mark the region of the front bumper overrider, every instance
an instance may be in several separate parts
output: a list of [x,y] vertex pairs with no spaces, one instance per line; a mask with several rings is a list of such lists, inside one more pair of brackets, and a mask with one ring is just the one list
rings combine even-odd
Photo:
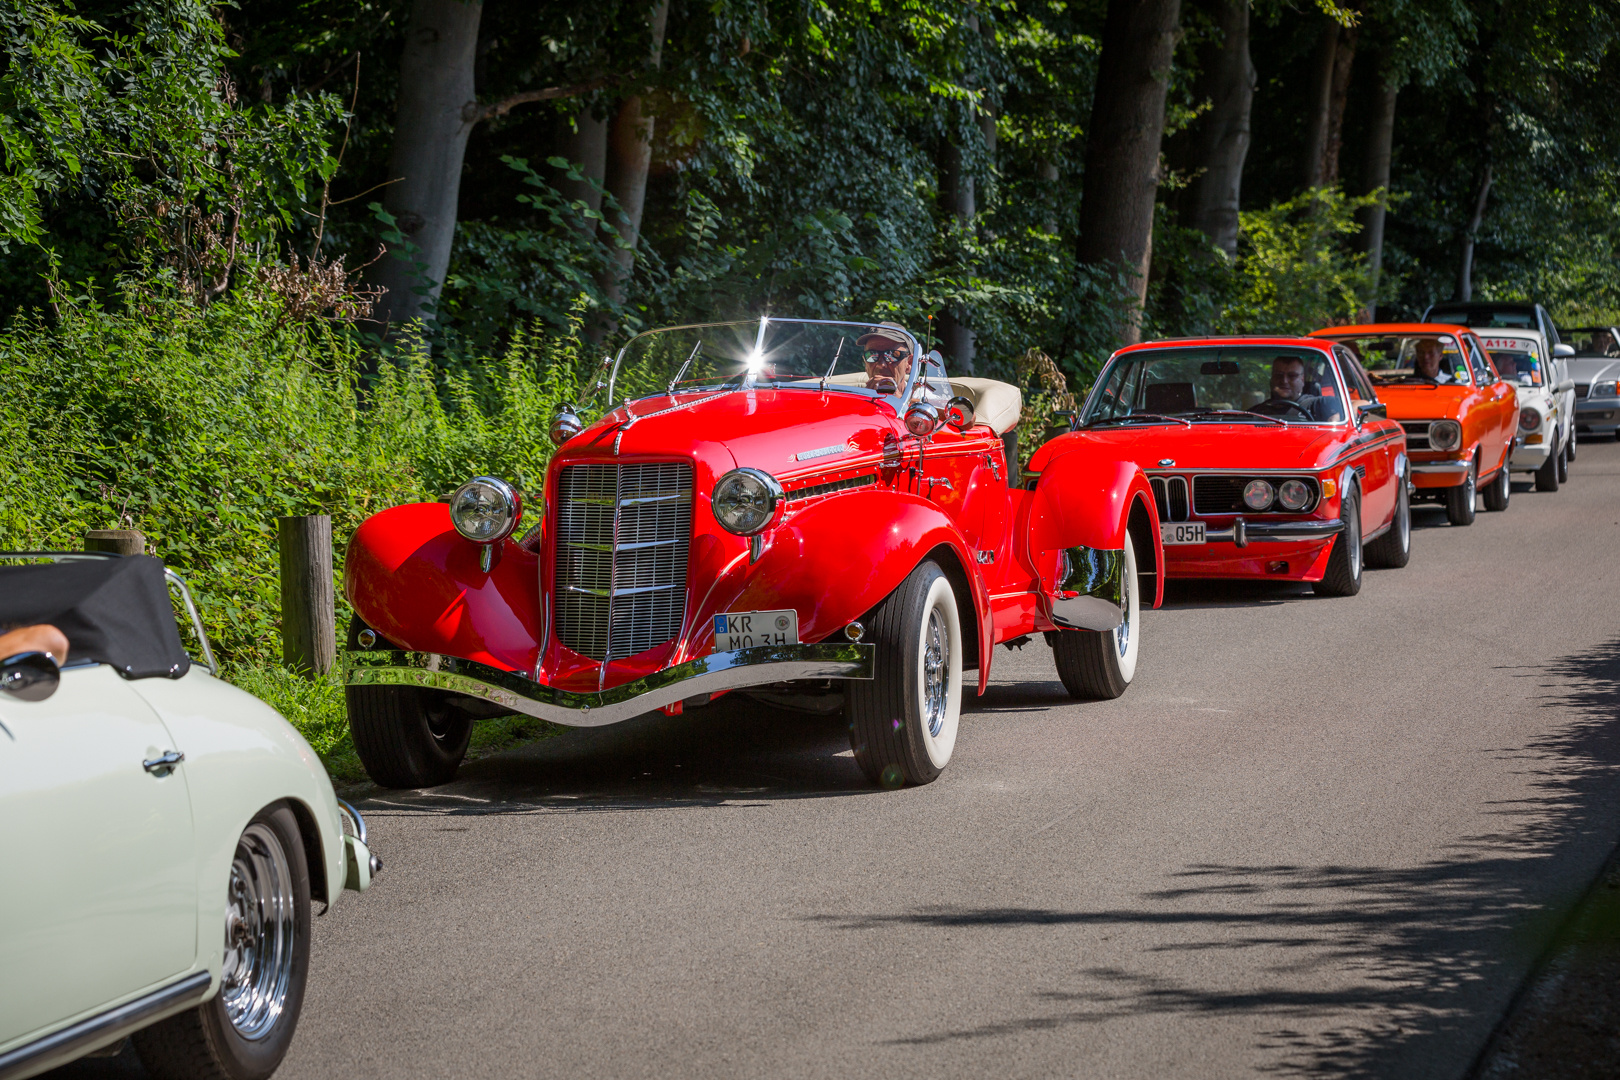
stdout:
[[566,726],[595,727],[611,725],[687,699],[734,689],[805,679],[873,679],[876,646],[869,643],[825,642],[814,644],[757,647],[696,658],[611,689],[584,693],[554,689],[523,675],[450,655],[392,650],[350,651],[345,654],[345,682],[352,686],[380,685],[411,686],[450,692],[488,701],[513,711]]

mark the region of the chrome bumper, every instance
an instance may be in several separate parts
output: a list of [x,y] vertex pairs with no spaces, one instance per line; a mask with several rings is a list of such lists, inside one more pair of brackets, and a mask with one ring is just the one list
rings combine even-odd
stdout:
[[603,692],[581,693],[551,688],[522,675],[449,655],[385,650],[345,653],[346,683],[352,686],[379,685],[414,686],[446,691],[489,701],[511,710],[565,726],[596,727],[611,725],[692,697],[727,690],[804,679],[873,679],[876,646],[869,643],[822,643],[787,646],[766,646],[703,656]]
[[1108,632],[1123,624],[1125,598],[1123,580],[1125,568],[1124,551],[1075,546],[1063,550],[1063,578],[1055,593],[1047,593],[1051,621],[1060,627]]
[[1344,525],[1341,520],[1268,523],[1255,524],[1239,516],[1230,527],[1222,529],[1207,528],[1206,542],[1230,542],[1241,548],[1256,542],[1266,543],[1305,542],[1332,538],[1343,531]]
[[343,837],[345,852],[345,875],[344,888],[356,891],[365,891],[382,867],[381,859],[369,850],[365,821],[356,808],[342,799],[338,799],[340,814],[349,821],[352,832],[346,832]]
[[1455,476],[1460,478],[1466,475],[1470,466],[1470,461],[1435,463],[1412,463],[1411,468],[1412,472],[1416,474]]

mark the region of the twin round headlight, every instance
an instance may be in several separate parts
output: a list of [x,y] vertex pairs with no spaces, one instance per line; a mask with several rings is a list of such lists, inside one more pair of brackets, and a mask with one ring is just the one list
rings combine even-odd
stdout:
[[1300,479],[1287,479],[1275,487],[1266,480],[1256,479],[1248,482],[1243,489],[1243,503],[1253,511],[1264,511],[1277,504],[1286,510],[1295,512],[1303,510],[1313,502],[1314,493],[1310,485]]
[[1460,424],[1453,420],[1438,420],[1430,423],[1428,431],[1430,448],[1442,451],[1456,450],[1461,444],[1462,432]]
[[1541,413],[1535,408],[1527,406],[1521,409],[1518,423],[1520,428],[1525,431],[1533,431],[1541,426]]
[[517,492],[503,480],[487,476],[472,479],[457,489],[450,499],[450,517],[455,528],[464,537],[477,543],[492,544],[505,539],[514,529],[521,515],[521,499]]
[[737,535],[752,536],[769,526],[784,490],[774,477],[760,470],[746,467],[734,470],[722,477],[715,487],[712,496],[712,507],[716,520],[727,530]]

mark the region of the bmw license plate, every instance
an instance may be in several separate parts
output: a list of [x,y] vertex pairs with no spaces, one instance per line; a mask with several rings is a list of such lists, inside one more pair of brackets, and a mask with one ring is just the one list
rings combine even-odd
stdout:
[[715,638],[714,652],[728,652],[754,647],[799,644],[797,614],[795,609],[725,613],[716,615],[714,620]]
[[1202,522],[1179,522],[1177,523],[1161,523],[1161,541],[1166,546],[1177,545],[1206,544],[1206,524]]

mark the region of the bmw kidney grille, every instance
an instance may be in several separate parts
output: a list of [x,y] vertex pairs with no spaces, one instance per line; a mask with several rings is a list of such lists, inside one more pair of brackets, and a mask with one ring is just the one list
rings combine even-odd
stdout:
[[693,494],[693,468],[686,463],[586,464],[564,466],[558,486],[554,613],[558,639],[572,650],[598,660],[619,659],[643,652],[678,636],[683,618]]

